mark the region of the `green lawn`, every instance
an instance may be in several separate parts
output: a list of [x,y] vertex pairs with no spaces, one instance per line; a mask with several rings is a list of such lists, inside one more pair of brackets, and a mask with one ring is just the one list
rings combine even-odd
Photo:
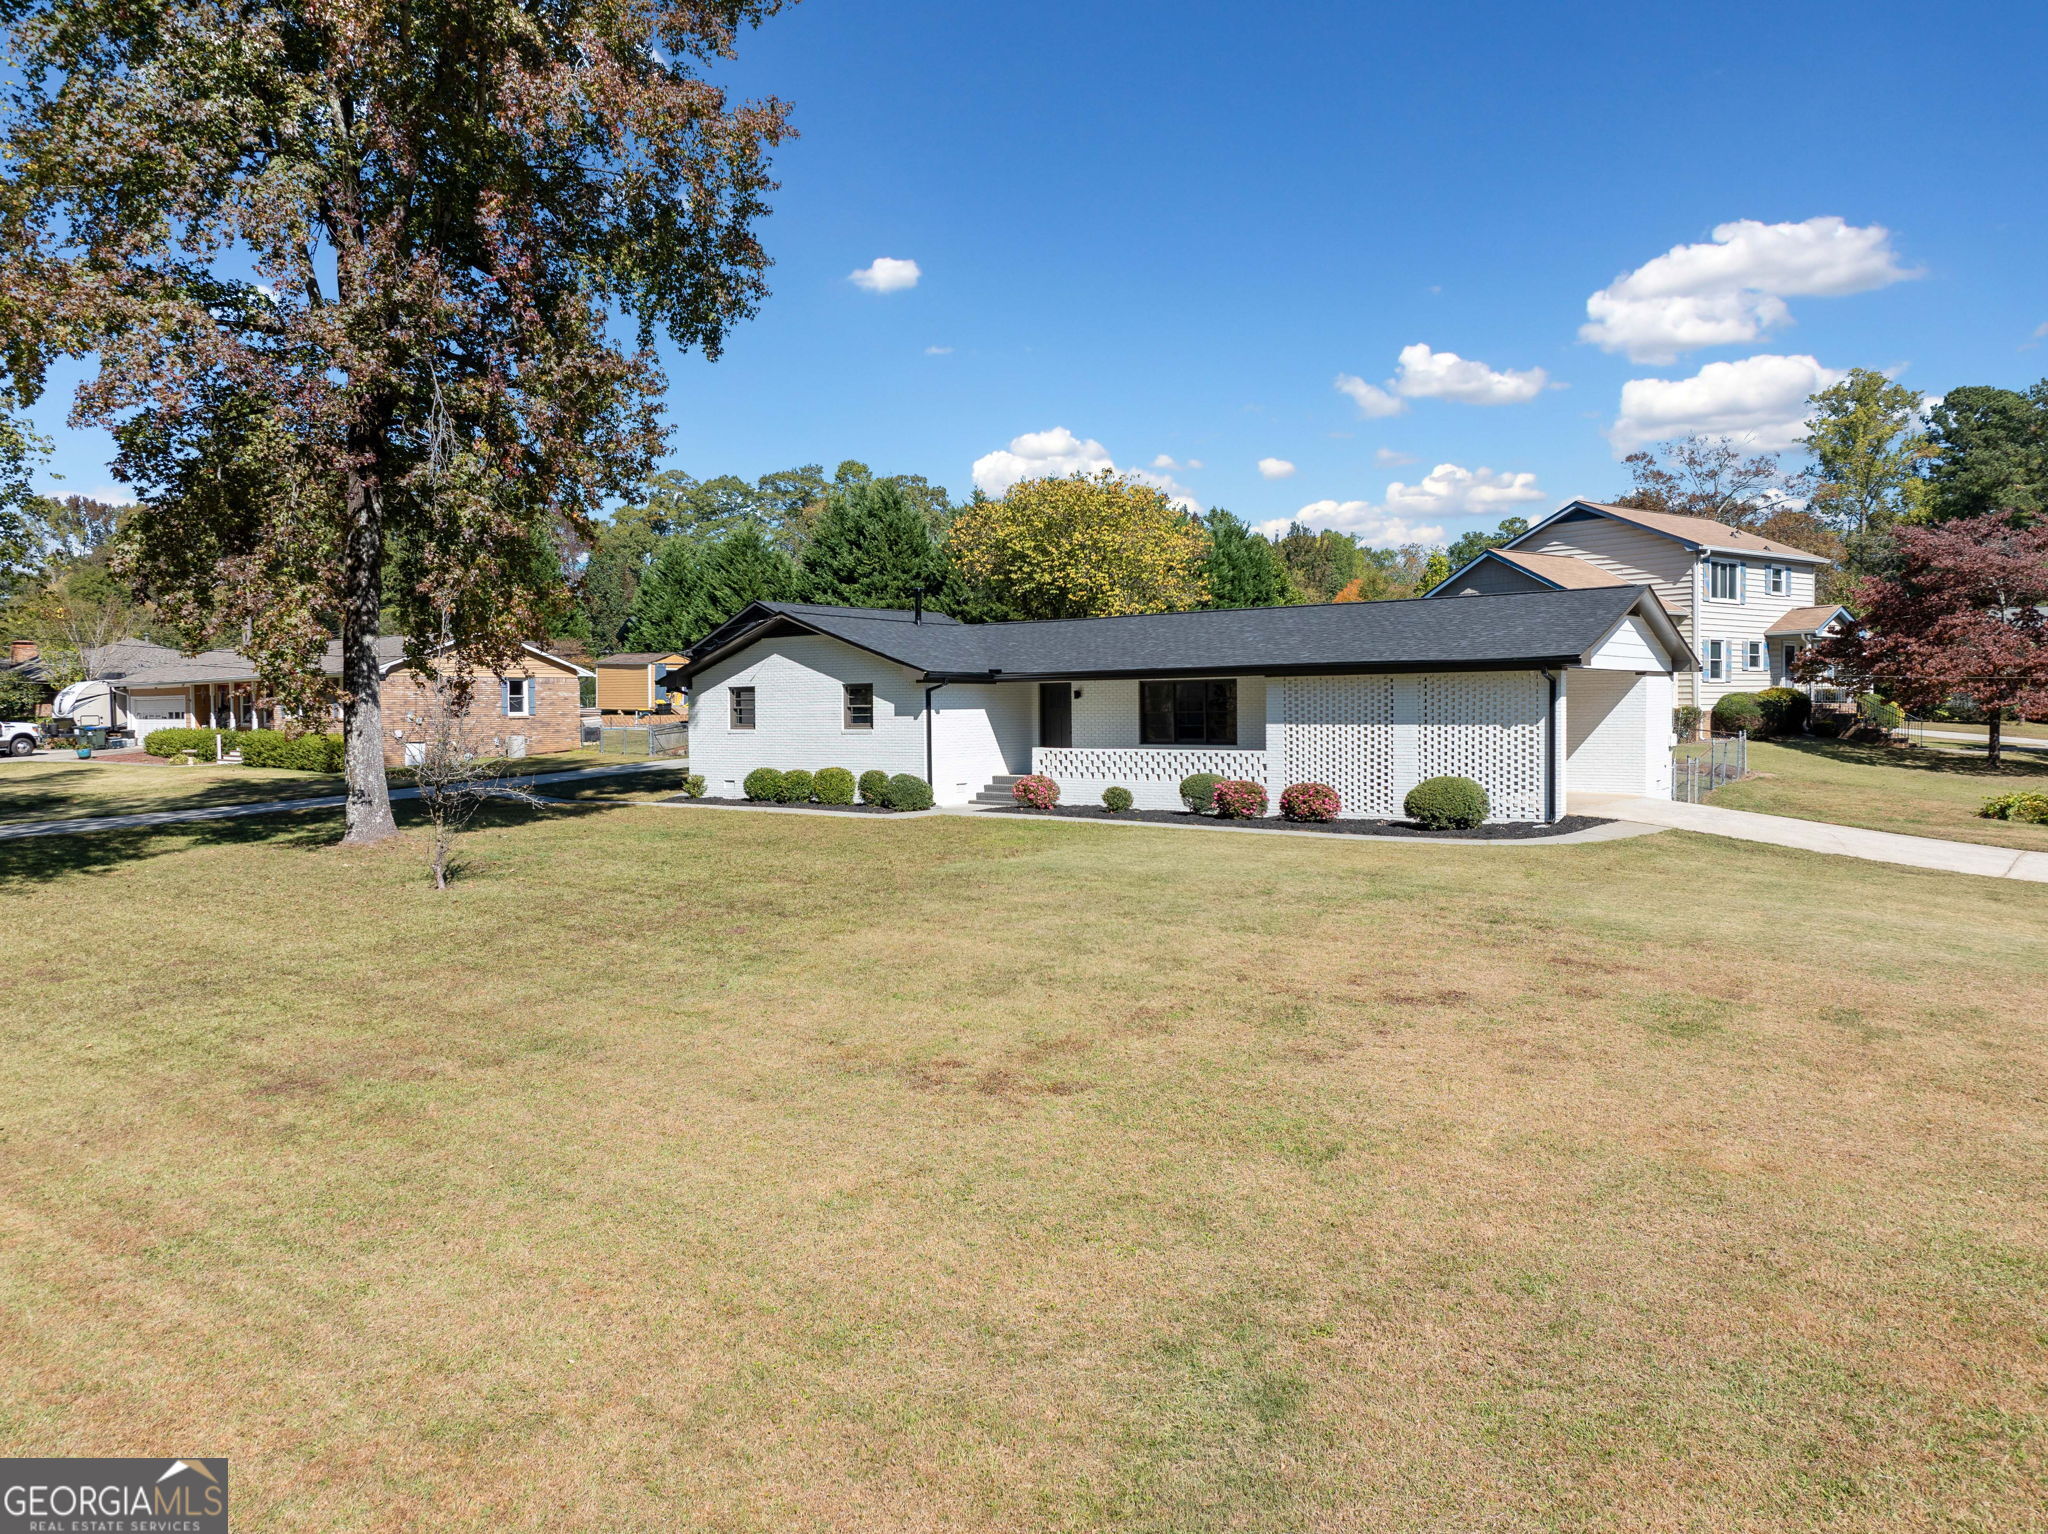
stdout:
[[616,807],[502,814],[466,840],[466,877],[437,897],[417,845],[343,852],[326,813],[0,844],[0,916],[12,992],[0,1061],[0,1440],[34,1454],[227,1453],[241,1529],[925,1531],[1999,1531],[2039,1528],[2048,1496],[2048,1231],[2041,1216],[2048,890],[1674,834],[1574,847],[1413,847],[975,819],[851,820]]
[[340,776],[232,765],[180,767],[158,764],[43,759],[0,762],[0,823],[122,814],[330,795],[341,791]]
[[1801,738],[1750,746],[1751,777],[1716,790],[1705,801],[1718,806],[1939,838],[2048,851],[2048,827],[1980,818],[1976,811],[1989,797],[2021,788],[2048,793],[2048,760],[2035,753],[2013,753],[1995,772],[1974,752]]
[[[341,776],[228,765],[184,767],[154,764],[45,759],[24,761],[0,760],[0,823],[99,816],[333,795],[342,792]],[[583,784],[547,785],[540,791],[553,798],[653,796],[676,792],[687,767],[679,760],[672,769]],[[530,757],[497,765],[511,776],[624,765],[623,759],[591,750]],[[401,768],[388,774],[394,786],[409,785],[412,774]]]

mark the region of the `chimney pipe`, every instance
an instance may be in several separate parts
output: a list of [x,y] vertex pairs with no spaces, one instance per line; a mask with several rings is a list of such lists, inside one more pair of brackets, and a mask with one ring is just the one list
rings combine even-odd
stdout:
[[17,664],[33,661],[39,658],[40,650],[38,642],[34,640],[17,638],[10,641],[10,663]]
[[913,618],[913,624],[921,624],[924,599],[924,589],[922,585],[914,592]]

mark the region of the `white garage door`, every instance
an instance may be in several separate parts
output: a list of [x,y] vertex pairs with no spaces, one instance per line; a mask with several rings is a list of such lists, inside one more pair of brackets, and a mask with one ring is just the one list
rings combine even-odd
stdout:
[[186,723],[186,708],[184,694],[161,695],[131,694],[129,698],[130,727],[140,743],[155,729],[170,727],[183,727]]

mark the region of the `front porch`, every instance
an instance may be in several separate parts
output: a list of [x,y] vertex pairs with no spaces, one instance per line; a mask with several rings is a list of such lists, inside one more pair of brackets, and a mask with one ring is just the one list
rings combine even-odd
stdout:
[[1178,786],[1186,777],[1199,773],[1266,783],[1269,775],[1267,751],[1207,746],[1159,746],[1109,747],[1035,747],[1031,754],[1031,770],[1059,782],[1065,803],[1097,803],[1104,789],[1115,784],[1131,791],[1135,808],[1170,810],[1183,808]]

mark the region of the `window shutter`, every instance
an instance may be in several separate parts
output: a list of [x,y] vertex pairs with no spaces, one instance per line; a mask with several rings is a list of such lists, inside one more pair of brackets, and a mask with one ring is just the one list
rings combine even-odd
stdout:
[[501,715],[509,716],[511,711],[510,698],[510,691],[511,685],[509,679],[500,678],[501,704]]

